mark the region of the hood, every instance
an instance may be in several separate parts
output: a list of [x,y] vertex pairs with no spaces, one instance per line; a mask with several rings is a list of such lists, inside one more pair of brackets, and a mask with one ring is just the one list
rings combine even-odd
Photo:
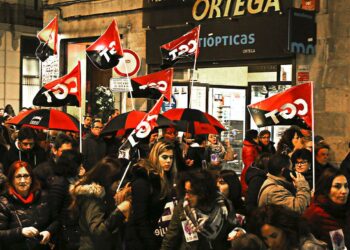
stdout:
[[266,179],[266,175],[267,173],[265,171],[254,166],[252,166],[247,169],[247,170],[245,179],[247,184],[249,185],[249,183],[252,179],[256,177],[264,179]]
[[105,195],[105,191],[104,187],[103,187],[98,184],[93,182],[94,183],[89,184],[79,185],[70,185],[70,193],[75,196],[83,196],[99,198],[103,198]]

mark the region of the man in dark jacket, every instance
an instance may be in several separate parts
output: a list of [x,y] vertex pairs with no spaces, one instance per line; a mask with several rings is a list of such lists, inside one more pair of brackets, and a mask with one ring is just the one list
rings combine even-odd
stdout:
[[316,184],[319,178],[326,169],[330,168],[334,168],[334,166],[329,163],[329,156],[330,146],[324,142],[323,142],[316,144],[315,151],[315,182]]
[[44,162],[40,164],[33,170],[34,174],[38,179],[41,183],[43,188],[47,188],[49,179],[54,175],[54,167],[56,164],[57,160],[61,155],[64,150],[68,150],[72,149],[72,145],[73,141],[71,137],[65,134],[61,133],[56,138],[53,146],[51,150],[51,155],[49,160]]
[[27,127],[22,127],[19,131],[18,135],[18,139],[12,144],[8,152],[4,155],[3,160],[3,164],[4,172],[6,175],[9,168],[13,162],[19,160],[24,161],[29,163],[32,168],[35,168],[39,164],[46,161],[47,157],[44,150],[37,145],[36,144],[36,135],[34,129]]
[[92,126],[90,132],[83,141],[82,148],[83,157],[84,157],[83,165],[86,171],[88,171],[100,160],[106,155],[106,144],[104,140],[100,136],[103,125],[101,121],[99,120],[95,120],[92,122]]

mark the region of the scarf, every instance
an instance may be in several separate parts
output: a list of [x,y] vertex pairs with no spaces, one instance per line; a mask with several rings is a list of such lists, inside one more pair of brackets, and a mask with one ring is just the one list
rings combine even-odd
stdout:
[[17,198],[23,203],[25,204],[29,204],[33,202],[34,198],[34,195],[31,191],[29,194],[26,198],[22,197],[21,195],[17,193],[13,187],[10,187],[9,189],[9,193],[10,195],[14,195]]

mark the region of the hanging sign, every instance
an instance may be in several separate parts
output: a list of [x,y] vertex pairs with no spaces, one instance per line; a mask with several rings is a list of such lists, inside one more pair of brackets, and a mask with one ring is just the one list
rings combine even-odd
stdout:
[[112,92],[128,92],[132,90],[131,87],[130,78],[129,78],[123,77],[125,78],[111,78],[110,81],[110,88]]

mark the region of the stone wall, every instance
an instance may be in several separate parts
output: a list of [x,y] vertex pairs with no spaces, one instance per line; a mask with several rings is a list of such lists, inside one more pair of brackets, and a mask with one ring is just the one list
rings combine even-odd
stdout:
[[331,156],[334,163],[339,164],[346,155],[348,150],[348,144],[350,140],[350,63],[350,6],[348,0],[321,0],[320,11],[317,15],[317,40],[316,55],[308,56],[299,55],[297,58],[297,64],[307,64],[311,65],[310,76],[315,85],[314,97],[315,103],[315,133],[324,136],[327,142],[331,145],[332,151]]

